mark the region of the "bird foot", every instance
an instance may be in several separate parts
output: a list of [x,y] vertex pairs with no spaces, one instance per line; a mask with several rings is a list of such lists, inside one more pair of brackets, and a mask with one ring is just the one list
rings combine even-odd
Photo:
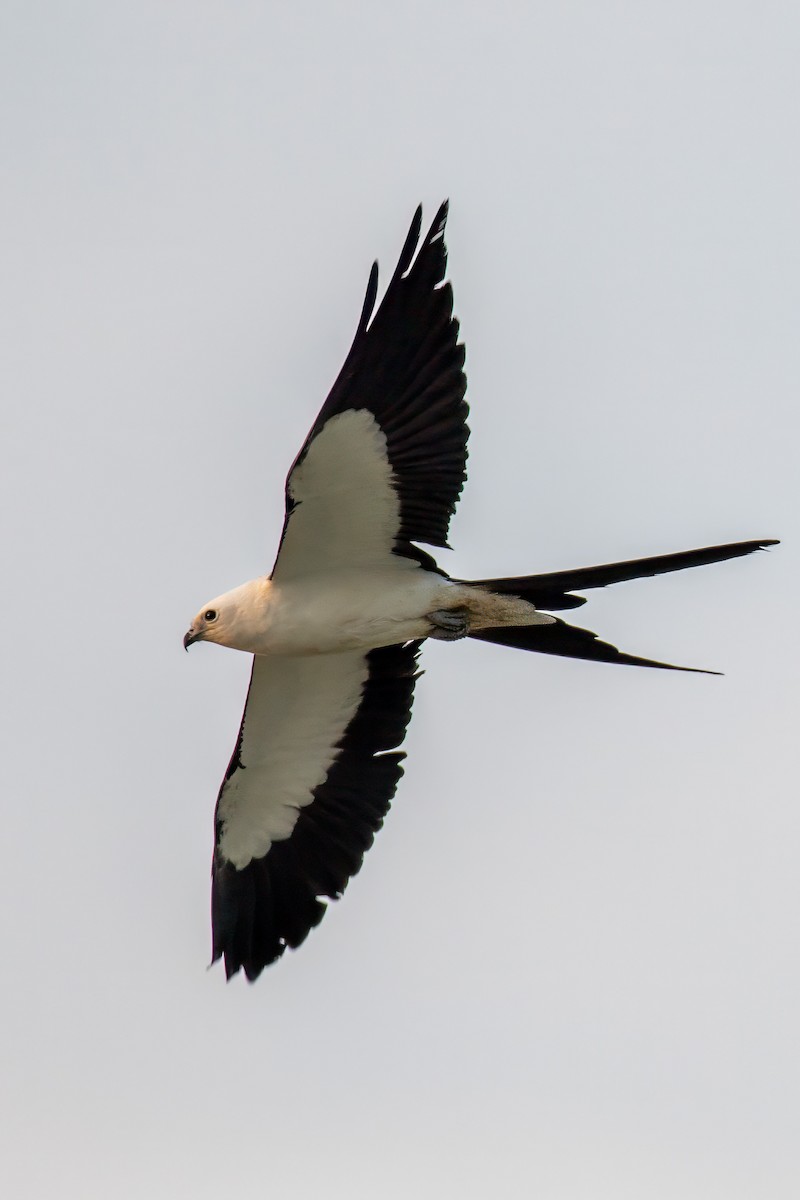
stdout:
[[427,614],[426,619],[431,623],[430,637],[438,640],[449,641],[459,640],[467,636],[469,630],[466,609],[455,609],[453,610],[436,610]]

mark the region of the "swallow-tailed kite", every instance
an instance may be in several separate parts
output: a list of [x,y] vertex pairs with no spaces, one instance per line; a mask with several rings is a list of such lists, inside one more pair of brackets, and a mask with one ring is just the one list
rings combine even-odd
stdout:
[[775,543],[764,539],[555,573],[467,582],[449,577],[418,544],[446,547],[449,522],[465,480],[468,437],[464,348],[459,342],[450,284],[444,282],[446,203],[418,249],[422,210],[417,211],[384,298],[375,312],[378,283],[377,263],[372,268],[360,321],[346,361],[287,477],[285,524],[273,572],[206,603],[192,622],[183,645],[208,640],[255,656],[241,727],[216,803],[212,893],[213,961],[223,956],[228,978],[243,968],[250,981],[289,947],[298,947],[325,913],[325,898],[339,898],[381,826],[402,773],[400,747],[409,721],[421,643],[430,637],[451,642],[466,637],[543,653],[640,666],[687,670],[628,654],[549,614],[585,603],[578,591],[720,561]]

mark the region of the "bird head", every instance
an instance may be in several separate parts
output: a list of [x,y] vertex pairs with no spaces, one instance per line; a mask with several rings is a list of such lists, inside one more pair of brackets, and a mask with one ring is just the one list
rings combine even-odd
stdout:
[[[189,646],[200,640],[219,641],[219,635],[224,632],[227,614],[222,608],[220,601],[216,600],[208,603],[193,619],[183,639],[184,649],[188,650]],[[222,621],[219,619],[222,612]]]
[[183,639],[184,648],[188,650],[189,646],[199,641],[215,642],[220,645],[254,653],[254,637],[263,618],[266,580],[256,580],[245,584],[210,601],[195,615]]

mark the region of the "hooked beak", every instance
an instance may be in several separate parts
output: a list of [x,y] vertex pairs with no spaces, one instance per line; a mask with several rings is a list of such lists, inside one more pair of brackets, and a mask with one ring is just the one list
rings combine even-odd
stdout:
[[193,625],[185,635],[183,639],[183,645],[185,650],[188,651],[189,646],[201,638],[201,633],[195,631]]

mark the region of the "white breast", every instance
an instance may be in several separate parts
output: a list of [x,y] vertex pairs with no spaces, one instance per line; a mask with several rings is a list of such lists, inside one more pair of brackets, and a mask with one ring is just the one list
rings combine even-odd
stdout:
[[326,653],[391,645],[426,636],[430,629],[424,615],[448,603],[452,605],[454,584],[439,575],[426,571],[406,558],[387,568],[324,573],[280,584],[272,582],[267,624],[253,649],[256,654],[295,654]]

